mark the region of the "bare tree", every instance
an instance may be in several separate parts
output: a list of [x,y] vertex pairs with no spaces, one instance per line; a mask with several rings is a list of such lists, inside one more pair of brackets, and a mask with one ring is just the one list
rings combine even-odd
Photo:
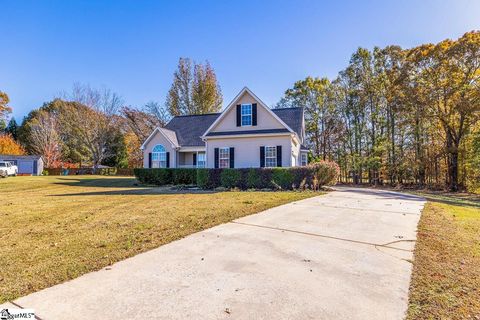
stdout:
[[41,111],[31,120],[30,127],[29,143],[31,148],[34,152],[42,155],[45,162],[45,166],[48,168],[54,167],[57,162],[61,159],[61,140],[58,132],[57,121],[54,115],[45,111]]

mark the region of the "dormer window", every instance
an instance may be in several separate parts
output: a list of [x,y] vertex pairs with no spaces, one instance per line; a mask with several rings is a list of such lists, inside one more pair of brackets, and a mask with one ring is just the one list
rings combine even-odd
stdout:
[[242,104],[241,107],[241,126],[251,126],[252,124],[252,105],[250,104]]

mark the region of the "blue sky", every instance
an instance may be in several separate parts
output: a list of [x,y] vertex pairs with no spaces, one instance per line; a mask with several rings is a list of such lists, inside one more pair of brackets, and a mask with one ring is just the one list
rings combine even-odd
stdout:
[[437,42],[446,38],[457,38],[467,31],[480,28],[480,1],[455,0],[433,1],[240,1],[92,1],[42,1],[0,0],[2,15],[0,26],[0,89],[10,95],[15,118],[19,119],[63,90],[69,90],[74,82],[86,83],[96,87],[106,86],[121,95],[128,105],[140,106],[151,100],[164,102],[179,57],[189,57],[197,61],[209,60],[216,71],[224,96],[224,104],[228,103],[243,86],[247,86],[269,105],[276,103],[286,89],[296,81],[309,75],[333,77],[347,64],[351,55],[358,46],[370,48],[395,44],[406,48],[429,42]]

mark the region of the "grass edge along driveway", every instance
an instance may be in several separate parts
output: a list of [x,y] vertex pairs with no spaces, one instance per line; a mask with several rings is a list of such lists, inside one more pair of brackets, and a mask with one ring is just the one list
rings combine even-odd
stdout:
[[42,177],[19,177],[0,180],[0,191],[5,198],[0,205],[0,303],[70,280],[88,272],[95,271],[119,261],[213,226],[290,202],[322,194],[313,192],[196,192],[173,192],[167,188],[140,187],[134,185],[134,178],[95,176]]
[[415,247],[412,277],[410,285],[408,319],[480,319],[480,196],[472,195],[448,195],[425,193],[419,193],[429,200],[423,211],[418,227],[417,242]]

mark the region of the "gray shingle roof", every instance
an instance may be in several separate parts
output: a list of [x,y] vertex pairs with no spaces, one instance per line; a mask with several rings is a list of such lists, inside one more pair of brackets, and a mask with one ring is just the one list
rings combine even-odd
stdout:
[[303,108],[299,107],[294,107],[292,108],[288,108],[272,109],[273,112],[283,121],[294,131],[295,131],[300,138],[302,138],[302,132],[303,112]]
[[[164,127],[175,132],[179,145],[184,147],[191,146],[204,146],[205,144],[200,138],[218,117],[222,113],[213,113],[209,114],[199,115],[177,116],[175,117]],[[273,112],[293,130],[297,133],[299,137],[302,137],[302,126],[303,108],[283,108],[281,109],[272,109]]]
[[210,126],[218,117],[221,113],[216,113],[212,114],[196,115],[181,116],[177,116],[171,119],[171,121],[164,127],[170,130],[175,131],[179,145],[183,147],[186,146],[205,146],[205,143],[200,138]]

